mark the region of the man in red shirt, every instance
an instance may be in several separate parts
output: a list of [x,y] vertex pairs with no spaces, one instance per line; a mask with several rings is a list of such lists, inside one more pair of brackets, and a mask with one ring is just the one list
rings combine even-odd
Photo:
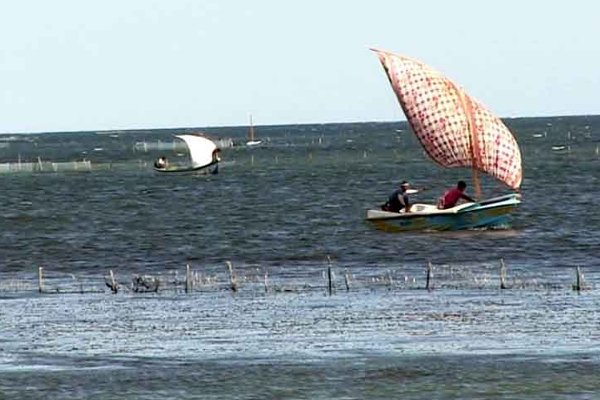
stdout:
[[459,199],[463,199],[469,202],[475,202],[475,200],[468,196],[464,194],[464,189],[465,191],[467,184],[463,181],[459,181],[456,188],[451,189],[445,192],[444,196],[440,200],[438,204],[438,208],[442,209],[446,209],[454,207],[457,203]]

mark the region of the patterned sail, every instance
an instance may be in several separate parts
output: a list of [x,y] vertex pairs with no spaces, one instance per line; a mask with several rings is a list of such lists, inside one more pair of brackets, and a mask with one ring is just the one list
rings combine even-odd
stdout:
[[522,178],[521,155],[515,139],[506,126],[480,103],[451,81],[426,65],[413,59],[391,53],[375,50],[378,55],[403,110],[414,132],[427,153],[434,161],[445,167],[470,167],[489,174],[514,189],[519,189]]

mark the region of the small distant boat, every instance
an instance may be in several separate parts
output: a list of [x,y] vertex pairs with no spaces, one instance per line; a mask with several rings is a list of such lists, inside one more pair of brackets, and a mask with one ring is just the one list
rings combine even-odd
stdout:
[[262,142],[261,140],[257,140],[255,136],[255,131],[253,125],[252,119],[252,115],[250,113],[249,117],[250,121],[250,125],[249,130],[247,137],[248,141],[246,143],[247,146],[255,146],[261,144]]
[[522,180],[521,154],[516,140],[502,121],[453,82],[421,62],[404,56],[382,51],[374,50],[377,54],[409,123],[428,156],[442,167],[471,167],[477,202],[458,205],[449,209],[438,209],[437,205],[427,204],[412,204],[410,212],[392,212],[375,209],[367,210],[366,219],[378,225],[381,229],[402,231],[419,230],[452,230],[491,227],[505,224],[511,211],[521,202],[521,194],[513,193],[481,201],[481,190],[477,172],[481,171],[497,179],[511,189],[518,190]]
[[551,147],[553,151],[563,151],[567,149],[567,146],[563,145],[556,145]]
[[171,165],[162,157],[155,163],[154,167],[155,171],[162,173],[185,173],[203,170],[211,166],[215,165],[214,174],[218,169],[218,164],[221,160],[219,156],[219,149],[213,141],[203,136],[191,135],[177,135],[176,137],[183,140],[189,149],[190,157],[190,163],[182,165],[177,164]]

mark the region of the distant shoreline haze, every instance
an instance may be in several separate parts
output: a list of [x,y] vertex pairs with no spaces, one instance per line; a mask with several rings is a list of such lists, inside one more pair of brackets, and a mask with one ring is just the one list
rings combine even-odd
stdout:
[[[0,132],[0,135],[33,135],[40,134],[99,133],[135,133],[147,131],[180,131],[184,130],[189,131],[198,131],[218,129],[238,129],[247,127],[249,125],[224,125],[222,126],[175,127],[153,127],[131,128],[126,128],[78,130],[35,131],[27,132]],[[376,121],[326,122],[304,123],[268,124],[254,124],[255,127],[266,127],[270,128],[279,127],[317,126],[332,125],[373,124],[408,124],[407,119],[400,119],[398,120]],[[528,120],[534,121],[542,119],[558,119],[583,118],[600,119],[600,114],[582,114],[580,115],[533,116],[525,117],[501,117],[502,121],[508,124],[512,121],[521,120],[519,121]]]

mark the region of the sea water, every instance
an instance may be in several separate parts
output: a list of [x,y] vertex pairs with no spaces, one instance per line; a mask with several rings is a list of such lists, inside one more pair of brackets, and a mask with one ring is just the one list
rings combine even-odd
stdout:
[[[524,173],[521,203],[508,226],[498,230],[400,233],[382,232],[364,219],[367,208],[379,206],[403,179],[427,189],[414,200],[432,202],[460,179],[468,181],[470,170],[444,170],[429,160],[405,123],[366,123],[256,127],[262,146],[244,147],[245,127],[204,128],[205,135],[241,144],[222,149],[222,165],[217,175],[159,175],[152,170],[154,159],[163,154],[174,160],[185,160],[186,155],[173,147],[174,135],[195,130],[159,130],[1,135],[0,164],[89,162],[91,168],[8,170],[0,175],[2,195],[0,261],[0,398],[41,399],[291,398],[308,399],[395,398],[596,398],[600,392],[597,372],[600,365],[599,228],[600,158],[595,150],[600,139],[600,116],[506,119],[522,150]],[[136,293],[126,289],[133,275],[159,275],[166,285],[157,293]],[[197,288],[186,294],[181,285],[187,264],[199,276]],[[507,191],[491,178],[483,178],[483,193],[488,198]],[[111,269],[124,287],[113,296],[104,281]],[[505,263],[510,289],[498,289],[500,259]],[[583,272],[587,291],[572,291],[577,266]],[[38,267],[45,267],[47,293],[38,294]],[[231,261],[239,290],[231,291],[226,261]],[[427,263],[433,265],[432,291],[424,290]],[[333,293],[328,294],[328,267],[333,270]]]

